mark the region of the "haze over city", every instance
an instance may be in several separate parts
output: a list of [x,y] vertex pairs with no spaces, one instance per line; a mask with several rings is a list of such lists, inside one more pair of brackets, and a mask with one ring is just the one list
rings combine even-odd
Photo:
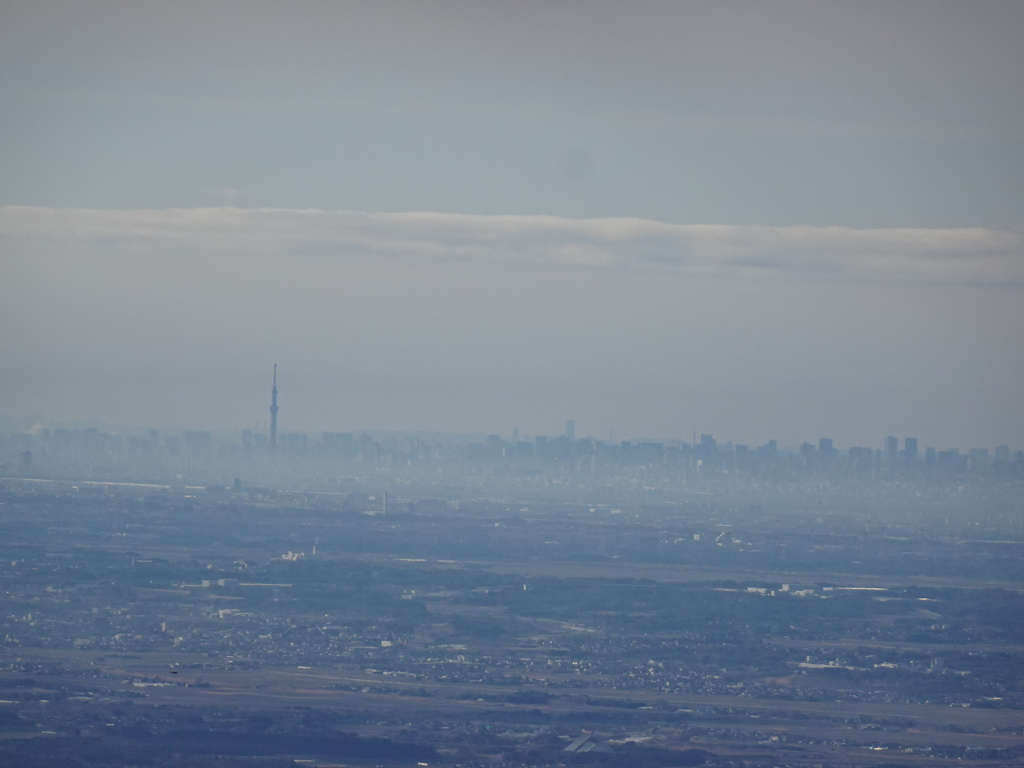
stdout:
[[1024,326],[1024,56],[1019,45],[1024,9],[1018,2],[928,3],[518,3],[511,7],[460,3],[5,3],[0,31],[3,145],[0,151],[0,386],[5,414],[44,420],[212,429],[266,428],[271,365],[280,364],[282,430],[371,429],[554,434],[572,417],[581,436],[681,438],[696,430],[755,445],[770,439],[793,445],[829,434],[839,444],[880,446],[884,435],[914,436],[935,446],[1024,446],[1020,328]]
[[362,766],[366,768],[1013,767],[1024,765],[1024,346],[1024,3],[1019,0],[666,0],[545,2],[2,0],[0,21],[0,764],[30,768],[260,768]]

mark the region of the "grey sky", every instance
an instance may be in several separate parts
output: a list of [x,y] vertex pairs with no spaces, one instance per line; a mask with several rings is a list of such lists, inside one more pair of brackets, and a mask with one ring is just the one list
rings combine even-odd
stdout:
[[202,426],[249,426],[266,419],[266,371],[281,363],[283,429],[396,428],[551,433],[575,417],[581,434],[687,436],[693,426],[741,441],[835,438],[841,444],[877,444],[885,434],[915,434],[936,444],[1024,445],[1022,239],[1024,192],[1024,3],[926,2],[487,3],[198,3],[6,2],[0,5],[0,232],[0,388],[11,413]]

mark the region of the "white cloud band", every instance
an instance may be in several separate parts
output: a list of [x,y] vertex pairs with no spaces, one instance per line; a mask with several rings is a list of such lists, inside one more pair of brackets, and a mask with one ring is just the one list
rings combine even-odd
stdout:
[[813,274],[874,279],[898,279],[979,283],[1024,283],[1024,238],[1020,233],[979,228],[933,229],[918,228],[854,229],[844,227],[786,226],[677,225],[635,218],[579,219],[523,215],[486,216],[434,213],[401,213],[276,209],[206,208],[157,210],[103,210],[0,206],[0,238],[40,244],[91,243],[137,252],[171,246],[179,251],[301,255],[373,256],[382,254],[419,259],[471,260],[608,269],[669,271],[692,274]]

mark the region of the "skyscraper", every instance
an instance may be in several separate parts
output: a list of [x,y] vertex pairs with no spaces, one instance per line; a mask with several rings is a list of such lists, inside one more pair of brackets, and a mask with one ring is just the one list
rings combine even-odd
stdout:
[[277,426],[278,404],[277,400],[278,392],[276,384],[276,375],[277,365],[275,362],[274,367],[272,394],[272,400],[270,408],[271,421],[270,424],[270,446],[272,455],[277,453]]
[[898,438],[893,436],[887,436],[884,441],[884,455],[886,463],[891,466],[896,464],[899,456],[898,445]]
[[905,462],[909,465],[915,465],[918,460],[918,443],[917,438],[911,437],[904,438],[904,456]]

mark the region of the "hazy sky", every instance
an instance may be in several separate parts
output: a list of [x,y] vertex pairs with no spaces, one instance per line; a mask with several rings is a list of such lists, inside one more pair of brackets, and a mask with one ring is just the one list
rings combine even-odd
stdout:
[[419,429],[556,435],[574,417],[578,435],[687,438],[695,427],[727,441],[795,443],[829,435],[840,445],[880,445],[885,434],[914,435],[936,447],[1024,443],[1024,2],[1004,2],[501,2],[0,2],[0,410],[16,416],[214,428],[265,426],[272,364],[280,364],[281,430]]

